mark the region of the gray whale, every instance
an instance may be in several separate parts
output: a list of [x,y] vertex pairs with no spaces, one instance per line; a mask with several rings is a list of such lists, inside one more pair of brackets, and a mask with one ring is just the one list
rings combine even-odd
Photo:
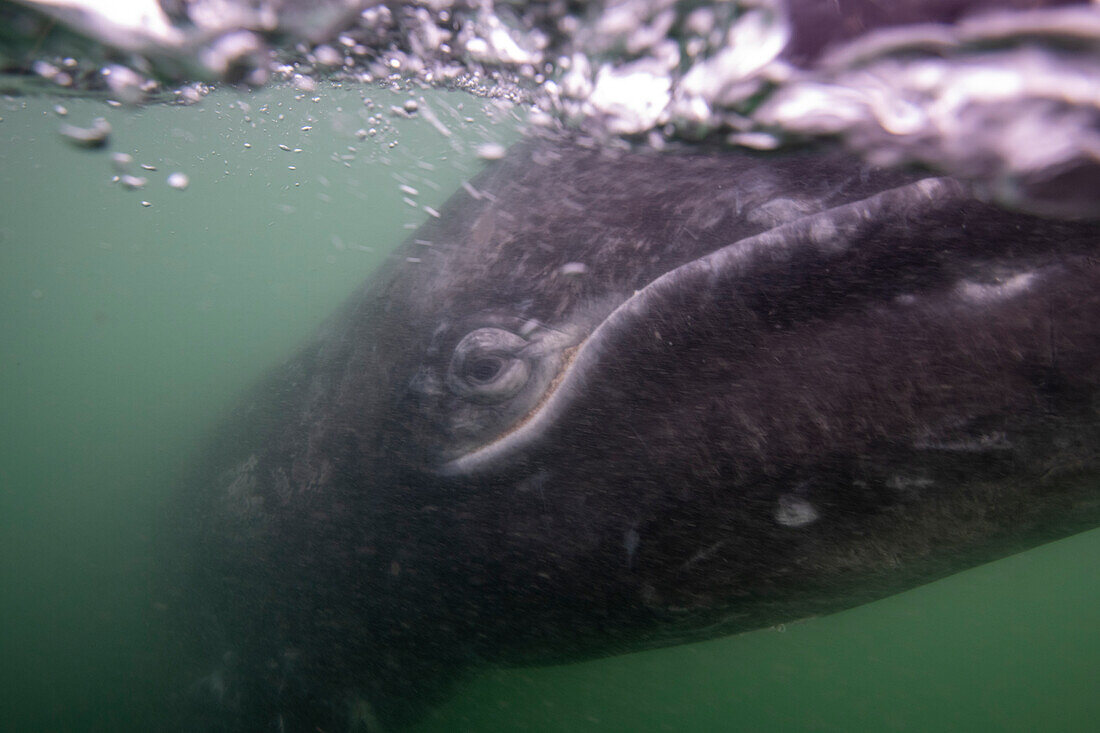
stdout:
[[815,149],[774,155],[629,152],[554,137],[525,142],[473,180],[414,235],[301,352],[255,389],[218,436],[201,473],[181,496],[176,512],[184,569],[177,591],[191,609],[183,627],[196,636],[194,669],[217,669],[189,688],[185,726],[215,730],[389,730],[414,720],[465,676],[487,666],[550,664],[704,639],[841,610],[1100,524],[1100,270],[1095,223],[1049,221],[983,204],[962,183],[920,172],[874,170],[850,156]]

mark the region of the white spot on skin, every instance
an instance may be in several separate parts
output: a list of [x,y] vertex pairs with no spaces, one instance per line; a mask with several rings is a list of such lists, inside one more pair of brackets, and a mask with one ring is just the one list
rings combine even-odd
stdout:
[[636,529],[632,527],[624,533],[624,546],[627,556],[627,567],[632,569],[634,562],[634,558],[637,550],[640,544],[640,536]]
[[1024,272],[995,283],[978,283],[970,281],[961,281],[956,288],[960,297],[976,304],[988,304],[1008,299],[1023,293],[1028,290],[1036,277],[1034,272]]
[[890,477],[886,481],[886,486],[893,490],[903,492],[915,492],[932,486],[935,482],[931,478],[920,476],[913,476],[895,475]]
[[577,276],[586,274],[589,268],[584,263],[578,262],[571,262],[563,265],[559,268],[559,272],[563,275],[570,276]]
[[775,514],[776,521],[783,526],[794,527],[801,527],[815,522],[820,516],[816,509],[806,499],[789,494],[779,496]]

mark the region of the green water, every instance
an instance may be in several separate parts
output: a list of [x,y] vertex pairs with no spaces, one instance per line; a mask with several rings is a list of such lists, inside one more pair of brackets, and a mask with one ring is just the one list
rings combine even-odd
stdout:
[[[172,660],[155,643],[163,609],[151,589],[155,518],[208,431],[242,390],[296,347],[427,213],[404,202],[401,182],[418,190],[417,200],[434,208],[480,165],[471,142],[512,139],[517,134],[506,113],[489,125],[480,100],[431,96],[428,102],[452,135],[423,120],[394,119],[388,92],[369,91],[395,129],[360,142],[362,93],[327,89],[313,96],[280,89],[250,96],[217,94],[196,107],[117,110],[95,102],[31,99],[0,102],[0,586],[0,731],[142,731],[163,728],[159,703],[171,678]],[[1100,705],[1100,532],[1090,532],[853,611],[729,639],[557,668],[494,672],[472,682],[420,726],[417,731],[847,731],[1096,730]],[[143,191],[125,191],[112,183],[109,153],[74,150],[57,137],[59,101],[79,125],[103,115],[115,125],[110,150],[131,153],[149,183]],[[191,177],[187,191],[171,190],[163,181],[175,169]]]

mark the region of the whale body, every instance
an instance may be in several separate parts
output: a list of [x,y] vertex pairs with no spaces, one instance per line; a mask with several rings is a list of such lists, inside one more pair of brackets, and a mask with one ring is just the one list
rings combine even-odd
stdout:
[[805,150],[777,154],[623,151],[562,135],[525,141],[473,180],[404,244],[301,352],[255,389],[225,426],[177,512],[187,569],[180,586],[192,609],[188,629],[208,629],[195,646],[195,667],[217,668],[191,689],[187,725],[226,730],[390,730],[414,720],[464,678],[488,666],[552,664],[716,637],[849,608],[1100,524],[1100,270],[1095,223],[1048,220],[991,206],[958,181],[918,171],[877,170],[839,151]]

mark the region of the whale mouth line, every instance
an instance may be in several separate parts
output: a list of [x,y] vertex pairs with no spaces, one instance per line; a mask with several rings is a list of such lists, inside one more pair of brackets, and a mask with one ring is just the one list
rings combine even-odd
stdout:
[[541,412],[546,404],[557,391],[568,373],[577,355],[587,341],[587,337],[578,343],[563,350],[562,355],[562,362],[557,372],[546,388],[536,404],[524,415],[498,437],[478,450],[490,447],[499,440],[505,439],[516,431],[521,429]]
[[759,268],[768,268],[809,253],[826,261],[844,257],[861,237],[867,235],[881,219],[905,219],[898,225],[908,229],[913,221],[942,209],[948,203],[966,195],[965,187],[952,179],[929,177],[874,194],[870,197],[811,213],[721,247],[658,276],[612,310],[584,340],[564,351],[563,364],[535,406],[493,440],[443,464],[438,473],[449,476],[478,474],[499,469],[507,459],[531,447],[575,404],[591,375],[621,345],[616,342],[646,323],[686,293],[719,289],[735,290]]

